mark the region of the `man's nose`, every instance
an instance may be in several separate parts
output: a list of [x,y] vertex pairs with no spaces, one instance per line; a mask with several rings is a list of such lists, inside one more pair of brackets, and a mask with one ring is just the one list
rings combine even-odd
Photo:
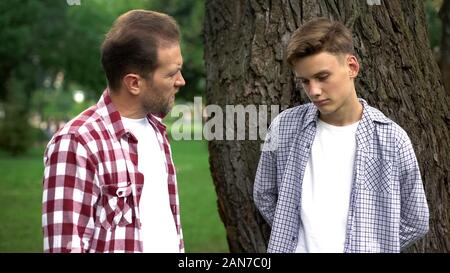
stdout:
[[184,86],[185,85],[185,81],[183,76],[181,72],[180,71],[179,77],[176,79],[175,84],[178,87]]

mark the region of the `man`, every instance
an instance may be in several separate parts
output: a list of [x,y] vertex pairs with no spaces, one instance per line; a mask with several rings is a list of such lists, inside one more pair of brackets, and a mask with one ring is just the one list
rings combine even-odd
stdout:
[[134,10],[124,14],[117,19],[107,35],[101,47],[102,63],[109,84],[97,104],[86,110],[55,134],[47,146],[44,157],[45,166],[42,220],[44,236],[44,251],[49,252],[184,252],[175,171],[165,127],[161,122],[161,117],[168,113],[174,104],[174,98],[179,88],[185,85],[181,70],[183,61],[181,56],[179,28],[173,17],[152,11]]
[[427,233],[429,213],[418,164],[409,138],[403,129],[365,101],[357,98],[354,81],[358,74],[360,66],[354,54],[351,32],[341,23],[319,18],[307,23],[295,31],[288,44],[287,59],[311,102],[282,112],[271,124],[258,167],[254,188],[255,204],[272,229],[267,252],[398,252]]

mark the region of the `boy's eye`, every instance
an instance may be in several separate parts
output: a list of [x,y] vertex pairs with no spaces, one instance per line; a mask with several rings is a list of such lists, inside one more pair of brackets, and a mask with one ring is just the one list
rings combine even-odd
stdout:
[[318,78],[319,81],[323,81],[327,79],[329,75],[320,75]]

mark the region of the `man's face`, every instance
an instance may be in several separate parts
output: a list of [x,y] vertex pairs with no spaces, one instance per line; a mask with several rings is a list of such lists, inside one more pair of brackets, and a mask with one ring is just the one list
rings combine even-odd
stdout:
[[185,81],[181,73],[181,69],[183,64],[180,47],[177,43],[168,47],[160,47],[158,50],[158,66],[152,75],[150,79],[146,80],[142,86],[142,90],[141,103],[146,112],[158,114],[161,113],[165,115],[170,112],[174,104],[175,96],[179,89],[181,87],[185,85]]
[[354,84],[354,79],[357,75],[359,69],[359,65],[355,56],[348,54],[334,55],[327,52],[322,52],[317,54],[305,57],[298,60],[294,63],[294,69],[297,77],[301,82],[306,93],[309,98],[318,108],[322,118],[332,115],[343,115],[350,112],[350,108],[354,106],[355,100],[357,100]]

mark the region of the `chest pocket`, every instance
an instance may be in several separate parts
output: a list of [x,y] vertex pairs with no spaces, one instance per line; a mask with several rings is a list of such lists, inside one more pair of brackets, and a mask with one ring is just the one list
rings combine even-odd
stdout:
[[374,157],[370,157],[366,159],[365,167],[364,180],[362,184],[364,189],[371,191],[379,192],[384,193],[390,193],[392,190],[392,162],[388,160],[383,159]]
[[133,204],[132,187],[129,182],[126,186],[120,187],[116,185],[102,185],[101,207],[99,207],[98,218],[100,223],[103,228],[108,229],[117,226],[125,226],[132,223],[133,213]]

